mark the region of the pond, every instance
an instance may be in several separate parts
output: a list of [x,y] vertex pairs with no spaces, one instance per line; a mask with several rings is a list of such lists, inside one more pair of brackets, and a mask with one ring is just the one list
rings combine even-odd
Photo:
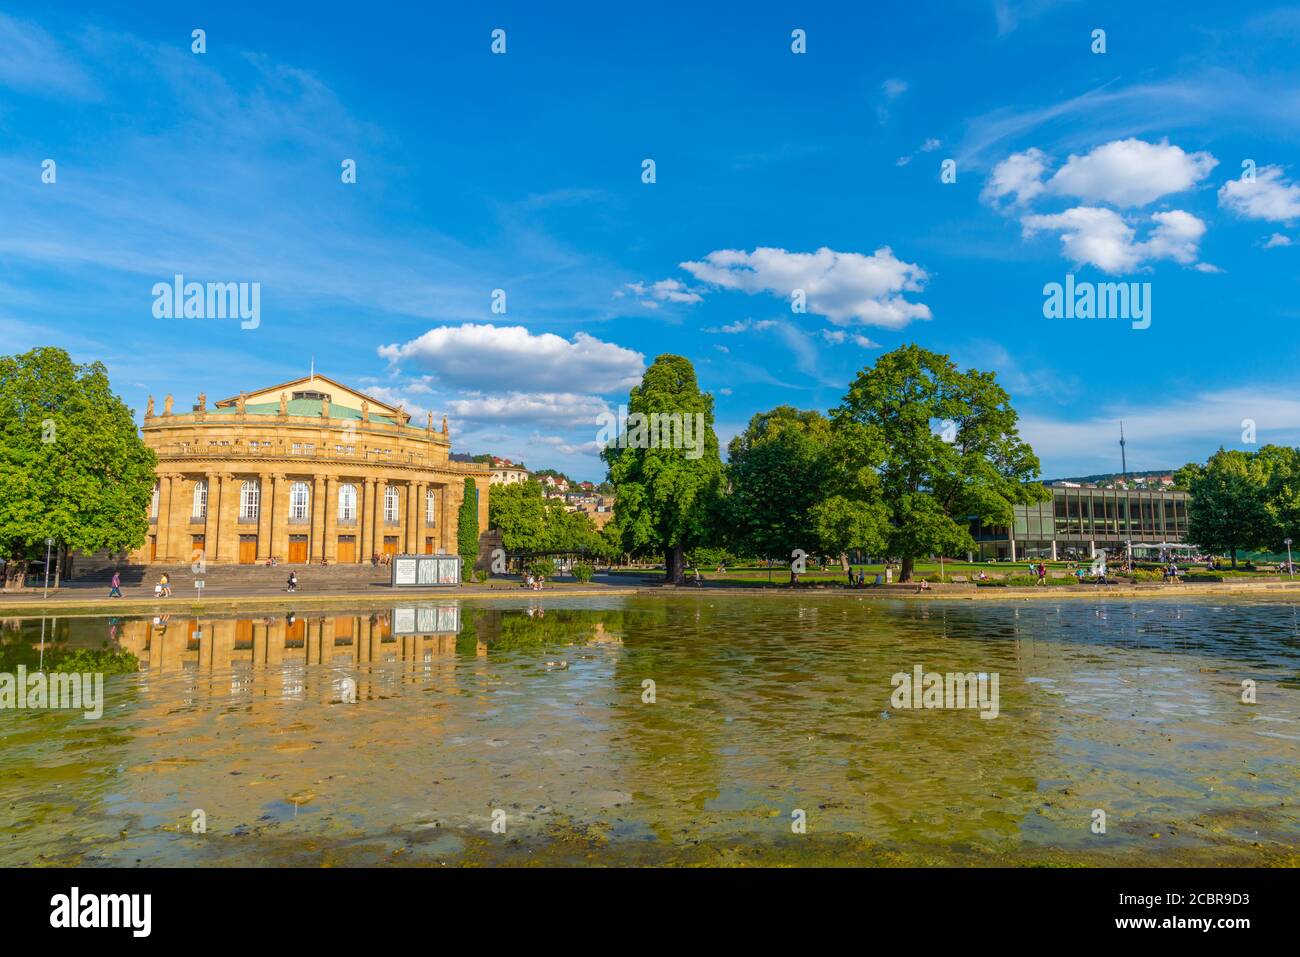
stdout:
[[[813,865],[1294,865],[1300,862],[1300,605],[1274,600],[1064,600],[952,602],[700,595],[416,602],[297,614],[289,607],[254,617],[91,617],[0,621],[0,672],[98,668],[104,672],[102,717],[48,707],[0,707],[0,862],[5,865]],[[899,688],[932,673],[940,683],[934,696],[908,695]],[[953,701],[949,673],[970,678],[971,699]]]

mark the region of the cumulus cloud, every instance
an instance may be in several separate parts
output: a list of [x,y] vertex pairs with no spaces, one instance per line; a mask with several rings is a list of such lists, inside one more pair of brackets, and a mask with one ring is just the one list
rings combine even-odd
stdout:
[[1265,248],[1283,247],[1292,245],[1292,241],[1289,236],[1279,233],[1273,233],[1265,243]]
[[995,165],[980,197],[991,205],[999,205],[1008,197],[1012,197],[1011,205],[1023,205],[1042,193],[1045,188],[1042,179],[1047,168],[1048,158],[1044,152],[1036,148],[1031,148],[1025,151],[1013,154],[1006,159]]
[[861,348],[880,348],[879,344],[860,334],[850,334],[843,330],[833,330],[823,329],[820,333],[823,339],[832,344],[843,344],[850,341]]
[[929,275],[918,265],[899,260],[889,247],[882,247],[869,256],[857,253],[842,253],[823,247],[812,253],[796,253],[777,248],[760,247],[751,252],[740,250],[720,250],[709,253],[702,261],[679,264],[698,280],[721,288],[744,291],[749,294],[764,292],[779,296],[789,302],[795,290],[803,290],[808,311],[823,316],[842,326],[853,322],[899,329],[913,320],[932,318],[928,306],[908,300],[904,294],[921,292]]
[[531,443],[552,448],[564,455],[586,455],[598,458],[602,449],[600,443],[594,439],[584,442],[574,442],[561,436],[543,435],[535,432],[530,441]]
[[1026,216],[1021,220],[1025,236],[1029,237],[1040,231],[1060,231],[1063,253],[1076,264],[1089,263],[1108,273],[1114,274],[1134,270],[1149,260],[1168,259],[1187,265],[1194,263],[1199,253],[1199,242],[1206,228],[1202,220],[1182,210],[1155,213],[1150,217],[1152,225],[1146,241],[1136,241],[1136,232],[1119,213],[1106,208],[1081,206],[1056,214]]
[[1046,185],[1053,194],[1075,197],[1087,203],[1105,202],[1118,206],[1144,206],[1163,196],[1186,191],[1205,178],[1219,162],[1210,153],[1203,151],[1189,153],[1165,140],[1155,144],[1132,138],[1106,143],[1081,156],[1072,154]]
[[692,304],[702,301],[702,297],[698,291],[691,289],[678,280],[669,278],[649,284],[638,282],[625,284],[624,289],[614,292],[618,299],[630,293],[639,303],[650,308],[658,308],[661,302]]
[[1011,197],[1010,205],[1021,206],[1045,194],[1076,198],[1088,204],[1105,203],[1122,207],[1144,206],[1164,196],[1188,190],[1204,179],[1219,162],[1208,152],[1189,153],[1165,140],[1155,144],[1132,138],[1108,142],[1083,155],[1073,155],[1047,180],[1049,159],[1040,149],[1032,148],[1012,155],[995,165],[981,195],[987,204],[998,206]]
[[576,426],[590,425],[594,428],[598,416],[610,410],[608,403],[598,396],[565,392],[543,393],[528,393],[512,391],[501,393],[469,393],[447,402],[449,412],[461,419],[478,424],[495,423],[515,424],[524,423],[545,423],[555,426],[563,425]]
[[1281,166],[1270,165],[1258,169],[1253,180],[1235,179],[1224,183],[1217,195],[1221,206],[1244,218],[1283,222],[1300,218],[1300,186],[1285,179]]
[[702,330],[707,333],[724,334],[737,334],[749,331],[759,331],[773,327],[778,324],[773,320],[760,320],[744,319],[719,327],[709,327]]
[[381,346],[377,354],[395,364],[407,361],[430,371],[440,383],[454,387],[481,388],[486,382],[497,382],[522,392],[565,392],[577,385],[593,393],[622,391],[639,382],[645,363],[642,354],[579,331],[570,341],[551,333],[533,334],[523,326],[465,323],[459,326],[441,326],[405,343]]

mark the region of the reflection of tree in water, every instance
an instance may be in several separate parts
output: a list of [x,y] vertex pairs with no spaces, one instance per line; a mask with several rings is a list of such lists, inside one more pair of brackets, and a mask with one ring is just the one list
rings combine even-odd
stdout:
[[[631,600],[625,612],[623,634],[624,653],[617,658],[613,713],[622,725],[617,739],[627,751],[620,761],[624,789],[632,794],[636,804],[650,812],[646,822],[663,842],[679,843],[700,827],[707,803],[720,797],[723,772],[720,750],[727,738],[726,719],[731,702],[718,696],[713,685],[721,645],[716,612],[709,605],[658,600]],[[655,704],[643,702],[646,679],[654,681]]]
[[20,664],[30,673],[40,669],[50,672],[96,672],[107,675],[132,673],[139,669],[139,662],[135,655],[116,646],[122,619],[114,617],[102,619],[46,619],[43,650],[41,646],[41,618],[0,620],[0,672],[13,674]]
[[566,609],[545,609],[535,606],[527,609],[462,608],[462,629],[457,641],[457,653],[472,655],[483,645],[491,652],[510,652],[535,650],[550,646],[583,645],[593,641],[605,640],[622,632],[624,613],[620,610]]

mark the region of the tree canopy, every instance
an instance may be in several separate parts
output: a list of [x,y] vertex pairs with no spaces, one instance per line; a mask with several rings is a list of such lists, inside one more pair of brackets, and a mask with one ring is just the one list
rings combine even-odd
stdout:
[[111,389],[105,367],[100,363],[76,365],[64,350],[44,346],[20,355],[0,357],[0,556],[21,563],[42,549],[45,538],[52,538],[60,547],[86,551],[135,549],[144,544],[148,531],[156,455],[141,441],[132,412]]
[[[716,535],[716,524],[724,487],[724,476],[714,427],[713,398],[700,390],[692,364],[682,356],[660,355],[646,371],[640,384],[632,388],[628,404],[628,426],[601,451],[616,495],[615,515],[624,550],[632,553],[663,552],[669,581],[680,582],[684,579],[683,551],[711,541]],[[664,432],[655,430],[655,423],[678,422],[684,439],[688,429],[691,442],[662,440]]]

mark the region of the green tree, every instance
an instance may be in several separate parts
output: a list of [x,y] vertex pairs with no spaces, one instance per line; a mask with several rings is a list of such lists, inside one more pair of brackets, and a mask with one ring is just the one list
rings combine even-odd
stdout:
[[545,504],[540,483],[530,480],[526,482],[496,486],[492,491],[489,503],[489,526],[501,533],[504,547],[508,552],[528,552],[541,550],[543,539]]
[[900,580],[910,581],[917,556],[974,549],[967,523],[974,518],[990,524],[1011,525],[1014,506],[1047,499],[1051,493],[1033,480],[1039,472],[1039,460],[1017,432],[1017,415],[993,373],[973,370],[961,373],[948,357],[911,344],[880,357],[873,367],[858,374],[832,420],[851,452],[845,466],[859,477],[872,468],[878,471],[880,496],[889,518],[883,535],[888,553],[902,560]]
[[61,348],[41,347],[20,355],[0,357],[0,556],[9,559],[5,576],[21,585],[29,557],[44,556],[44,539],[52,538],[60,550],[129,550],[142,546],[148,533],[156,456],[141,440],[132,411],[111,390],[106,370],[100,362],[77,366]]
[[731,489],[726,501],[726,537],[733,551],[790,561],[792,581],[795,573],[791,559],[797,549],[810,555],[824,550],[812,512],[827,494],[831,475],[829,449],[831,437],[830,422],[820,413],[784,405],[752,417],[746,430],[730,442],[727,475]]
[[458,512],[458,552],[462,560],[463,578],[468,579],[470,571],[477,565],[479,532],[478,515],[478,497],[475,479],[467,478],[464,484],[464,496]]
[[1203,465],[1192,463],[1179,470],[1175,481],[1189,490],[1188,538],[1197,545],[1214,552],[1230,554],[1232,567],[1236,567],[1238,550],[1268,546],[1277,526],[1278,516],[1270,512],[1268,500],[1269,480],[1267,460],[1246,451],[1220,449]]
[[[660,355],[646,371],[640,384],[631,389],[627,428],[620,436],[612,438],[601,454],[609,469],[609,479],[616,493],[615,511],[625,550],[632,553],[655,551],[664,553],[668,582],[684,582],[684,550],[708,543],[716,536],[715,521],[724,486],[724,475],[713,425],[713,398],[700,390],[692,364],[681,356]],[[672,434],[673,422],[680,426],[677,436],[692,441],[663,441],[665,432]]]

